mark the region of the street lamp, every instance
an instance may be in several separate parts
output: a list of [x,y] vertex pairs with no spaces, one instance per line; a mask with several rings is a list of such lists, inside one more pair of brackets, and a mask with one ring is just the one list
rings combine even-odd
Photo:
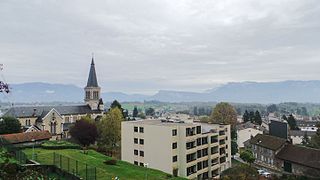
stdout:
[[146,168],[145,176],[145,180],[147,180],[147,173],[148,167],[148,163],[144,163],[144,167]]

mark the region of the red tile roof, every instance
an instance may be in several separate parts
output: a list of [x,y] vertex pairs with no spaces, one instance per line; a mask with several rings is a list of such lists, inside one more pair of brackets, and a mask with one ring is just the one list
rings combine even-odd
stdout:
[[41,131],[37,132],[32,132],[20,133],[10,134],[0,135],[1,138],[3,138],[13,144],[15,144],[27,142],[32,142],[33,138],[36,141],[43,140],[47,140],[51,138],[52,137],[49,131]]

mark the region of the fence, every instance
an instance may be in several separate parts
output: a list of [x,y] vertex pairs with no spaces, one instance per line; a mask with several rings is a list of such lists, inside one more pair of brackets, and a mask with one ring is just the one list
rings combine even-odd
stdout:
[[26,164],[27,162],[27,155],[18,148],[13,145],[8,141],[5,139],[1,137],[0,138],[0,147],[3,148],[9,152],[7,153],[9,153],[21,164]]
[[70,158],[54,152],[53,155],[53,165],[54,165],[63,170],[67,172],[75,175],[84,179],[89,180],[96,180],[97,178],[97,171],[96,167],[89,166],[88,164],[79,162],[78,160],[72,159]]

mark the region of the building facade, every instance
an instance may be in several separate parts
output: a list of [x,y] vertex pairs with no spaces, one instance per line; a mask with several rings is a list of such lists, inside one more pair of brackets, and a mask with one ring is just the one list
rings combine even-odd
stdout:
[[258,134],[250,140],[251,147],[254,157],[256,158],[255,163],[261,166],[272,169],[277,169],[277,167],[275,164],[275,158],[276,154],[289,142],[285,139],[280,138],[275,136],[260,134]]
[[182,121],[164,120],[143,120],[139,121],[128,121],[122,122],[122,130],[121,135],[122,139],[121,144],[121,155],[123,160],[136,165],[144,166],[146,165],[150,168],[157,169],[176,176],[185,177],[189,179],[200,179],[219,178],[221,172],[231,167],[231,148],[230,125],[207,124],[195,123],[186,123]]
[[69,106],[62,105],[60,106],[31,106],[13,107],[8,110],[3,116],[12,116],[17,118],[20,122],[24,131],[49,131],[52,135],[53,139],[67,138],[68,136],[69,127],[78,120],[85,116],[89,116],[92,118],[96,118],[102,115],[104,111],[104,107],[102,99],[100,97],[100,88],[98,84],[95,68],[94,60],[92,59],[88,80],[87,85],[84,89],[85,90],[84,103],[83,105]]

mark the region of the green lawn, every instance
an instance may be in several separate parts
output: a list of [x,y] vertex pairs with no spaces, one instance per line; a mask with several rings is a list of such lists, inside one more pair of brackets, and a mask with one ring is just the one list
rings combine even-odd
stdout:
[[[185,179],[183,178],[169,178],[167,174],[160,171],[151,169],[147,169],[143,167],[136,166],[122,161],[118,161],[117,164],[113,166],[104,164],[105,160],[111,159],[111,158],[92,150],[88,150],[88,154],[84,154],[81,150],[72,149],[54,150],[50,150],[46,149],[36,148],[35,152],[37,155],[37,161],[42,164],[53,164],[53,154],[54,152],[70,158],[97,168],[97,179],[111,179],[116,176],[120,178],[120,180],[144,180],[147,172],[147,180],[163,180],[167,179],[176,180]],[[31,159],[33,151],[31,147],[30,149],[25,149],[24,151]],[[85,171],[85,166],[81,166],[78,170],[82,176]],[[75,168],[75,164],[71,159],[70,164],[70,170]],[[67,162],[62,163],[67,165]]]

